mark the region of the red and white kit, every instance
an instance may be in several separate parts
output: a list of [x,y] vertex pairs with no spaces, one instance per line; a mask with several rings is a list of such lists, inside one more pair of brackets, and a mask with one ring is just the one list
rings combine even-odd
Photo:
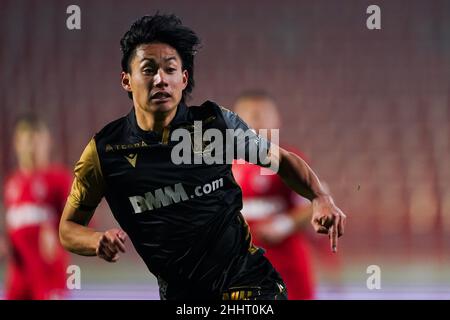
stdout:
[[[250,227],[250,231],[254,230],[261,224],[275,219],[282,223],[282,215],[287,215],[290,210],[297,206],[304,206],[308,205],[308,201],[295,193],[288,188],[276,174],[270,175],[261,175],[261,167],[249,163],[233,165],[233,173],[237,182],[241,187],[243,194],[243,208],[242,212]],[[281,275],[287,287],[289,299],[295,300],[308,299],[314,299],[314,294],[313,279],[308,245],[304,235],[296,231],[279,243],[274,245],[266,243],[257,237],[257,233],[252,232],[253,240],[254,244],[265,249],[267,258],[269,259],[275,268]]]
[[6,284],[6,299],[56,299],[64,297],[66,285],[66,271],[68,256],[60,244],[58,234],[59,219],[64,207],[71,184],[72,179],[71,172],[60,166],[53,166],[42,170],[36,170],[30,173],[16,171],[6,181],[4,192],[4,196],[6,212],[6,226],[10,250]]

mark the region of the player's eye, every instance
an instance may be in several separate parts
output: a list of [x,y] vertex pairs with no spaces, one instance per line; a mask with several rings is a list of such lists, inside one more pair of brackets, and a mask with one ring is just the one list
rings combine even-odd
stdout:
[[150,75],[155,73],[155,71],[156,73],[155,68],[149,67],[144,67],[142,70],[143,73],[147,75]]
[[171,67],[170,67],[166,69],[166,72],[169,73],[173,73],[178,69]]
[[153,66],[149,64],[148,65],[144,65],[143,69],[142,67],[142,72],[147,75],[151,75],[156,73],[158,68],[155,66]]

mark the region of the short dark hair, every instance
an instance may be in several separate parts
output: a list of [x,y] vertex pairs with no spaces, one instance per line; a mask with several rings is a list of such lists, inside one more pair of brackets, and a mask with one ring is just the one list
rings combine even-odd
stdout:
[[24,113],[26,114],[22,114],[17,117],[14,123],[14,129],[16,132],[21,131],[38,131],[44,129],[48,129],[48,125],[47,124],[44,120],[33,113]]
[[[200,39],[190,28],[183,26],[180,18],[172,14],[168,15],[156,13],[152,16],[146,15],[135,21],[124,35],[120,41],[122,56],[121,65],[124,72],[131,73],[130,62],[135,53],[136,48],[140,45],[155,42],[165,43],[173,47],[181,57],[182,63],[182,70],[187,70],[188,74],[188,82],[186,87],[183,91],[182,98],[182,102],[191,93],[195,85],[194,76],[194,57],[200,45]],[[132,94],[128,92],[129,97],[132,98]]]

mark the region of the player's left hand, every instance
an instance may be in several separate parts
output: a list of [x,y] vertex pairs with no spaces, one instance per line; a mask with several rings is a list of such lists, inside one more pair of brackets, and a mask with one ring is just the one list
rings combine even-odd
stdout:
[[333,252],[337,252],[337,246],[338,238],[344,234],[344,228],[345,224],[346,216],[334,203],[332,197],[328,195],[320,196],[313,199],[312,203],[313,207],[312,224],[316,232],[319,233],[328,234],[330,239],[331,245],[331,249]]

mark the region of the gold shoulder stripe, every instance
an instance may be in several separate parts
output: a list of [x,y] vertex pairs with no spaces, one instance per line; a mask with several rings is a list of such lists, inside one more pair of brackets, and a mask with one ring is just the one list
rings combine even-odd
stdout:
[[85,207],[92,208],[96,208],[100,202],[104,194],[105,186],[104,178],[101,169],[99,156],[97,150],[95,139],[93,137],[86,147],[75,167],[74,174],[75,172],[75,178],[73,182],[71,191],[69,195],[68,200],[72,207],[77,209]]

